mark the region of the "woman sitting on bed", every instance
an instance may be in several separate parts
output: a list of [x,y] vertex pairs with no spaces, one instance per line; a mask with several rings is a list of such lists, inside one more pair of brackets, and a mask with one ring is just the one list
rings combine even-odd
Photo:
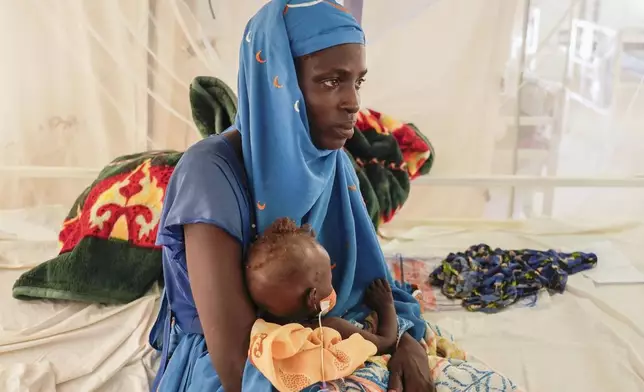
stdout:
[[[174,171],[166,193],[163,214],[159,225],[158,242],[162,246],[165,288],[161,310],[151,336],[152,345],[162,348],[162,362],[153,387],[159,391],[271,391],[271,384],[247,359],[251,328],[256,320],[256,312],[244,283],[243,262],[252,240],[278,217],[289,217],[297,223],[310,225],[332,260],[332,284],[338,299],[328,316],[361,322],[369,310],[361,303],[365,290],[374,280],[384,278],[391,281],[374,229],[363,203],[352,164],[342,148],[352,133],[360,103],[359,90],[367,73],[363,31],[352,16],[334,1],[274,0],[264,6],[247,24],[241,44],[238,87],[238,113],[234,126],[221,135],[204,139],[188,149]],[[354,379],[364,390],[433,391],[426,346],[420,343],[428,330],[413,296],[392,286],[399,338],[391,358],[381,372]]]

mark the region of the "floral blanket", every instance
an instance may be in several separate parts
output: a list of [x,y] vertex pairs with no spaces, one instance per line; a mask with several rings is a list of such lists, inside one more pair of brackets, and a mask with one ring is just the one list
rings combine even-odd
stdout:
[[[521,390],[510,380],[479,361],[468,359],[466,354],[455,342],[453,336],[433,323],[427,322],[427,329],[423,345],[427,352],[431,374],[437,392],[475,391],[488,392],[520,392]],[[370,357],[363,368],[357,370],[350,376],[344,379],[327,382],[326,387],[329,392],[386,392],[389,379],[389,374],[387,367],[390,355]],[[308,392],[319,391],[324,387],[318,384],[305,390]]]

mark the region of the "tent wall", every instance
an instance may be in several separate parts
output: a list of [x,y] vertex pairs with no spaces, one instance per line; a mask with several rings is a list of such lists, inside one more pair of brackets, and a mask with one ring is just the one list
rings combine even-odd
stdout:
[[[45,4],[36,0],[16,1],[0,1],[0,46],[5,54],[0,64],[0,85],[4,86],[0,99],[0,110],[3,121],[0,127],[0,166],[29,166],[100,167],[112,157],[133,151],[145,131],[146,96],[145,87],[132,82],[146,77],[146,51],[137,43],[146,42],[148,2],[101,2],[55,1]],[[88,182],[88,178],[40,179],[4,175],[0,181],[0,208],[8,208],[53,203],[69,204]]]
[[[52,204],[69,205],[103,165],[118,155],[150,149],[169,148],[181,150],[198,140],[187,98],[189,83],[195,75],[216,75],[235,89],[239,41],[246,21],[264,1],[254,0],[221,1],[165,0],[90,2],[81,0],[21,1],[0,0],[0,44],[8,55],[0,64],[0,81],[4,87],[0,100],[3,121],[0,125],[0,209]],[[455,0],[445,1],[405,0],[405,7],[392,7],[391,1],[365,1],[362,18],[369,42],[368,61],[370,70],[363,96],[363,105],[416,124],[431,139],[437,153],[431,178],[514,175],[512,119],[517,113],[516,92],[501,91],[517,78],[506,71],[517,66],[517,40],[522,34],[525,0]],[[642,143],[641,128],[644,104],[637,77],[616,89],[616,106],[611,113],[600,115],[578,104],[570,105],[557,171],[548,175],[631,177],[640,173],[644,165],[636,147]],[[509,191],[483,186],[433,187],[418,182],[396,222],[418,218],[508,216]],[[601,191],[584,189],[556,190],[555,215],[587,215],[589,211],[602,210],[605,216],[615,216],[615,203],[596,206],[609,193],[621,196],[623,203],[644,216],[644,204],[640,209],[641,191],[632,189]],[[599,21],[617,30],[642,22],[644,12],[637,0],[599,1]],[[555,43],[554,49],[541,53],[534,72],[546,79],[560,80],[565,69],[565,49]],[[544,35],[555,27],[570,4],[551,0],[532,0],[532,5],[541,9],[541,30]],[[594,202],[581,203],[577,200],[592,194]]]
[[[405,23],[403,28],[393,29],[369,46],[370,71],[364,93],[364,104],[413,122],[428,136],[436,148],[437,156],[432,174],[444,176],[453,175],[488,175],[492,173],[492,161],[496,137],[504,129],[501,114],[502,98],[499,93],[504,64],[508,59],[510,40],[516,12],[515,3],[502,0],[479,1],[456,0],[436,2]],[[409,217],[480,216],[484,209],[486,201],[485,189],[437,187],[418,185],[411,191],[411,198],[397,219],[403,220]],[[365,8],[364,23],[367,34],[382,24],[388,5],[383,3],[382,7],[372,6]]]

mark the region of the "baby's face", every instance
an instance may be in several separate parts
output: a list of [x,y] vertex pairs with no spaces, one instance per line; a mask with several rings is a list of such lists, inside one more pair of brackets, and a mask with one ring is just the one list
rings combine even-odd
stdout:
[[319,302],[330,295],[333,290],[332,283],[331,265],[329,256],[322,246],[315,244],[315,246],[305,246],[297,253],[302,255],[298,261],[303,268],[299,268],[297,274],[290,277],[288,282],[284,282],[267,296],[260,300],[265,310],[272,315],[275,322],[284,324],[309,319],[319,314]]
[[325,249],[320,245],[316,243],[316,251],[318,254],[319,259],[316,264],[319,266],[319,279],[315,279],[311,286],[312,290],[309,290],[306,303],[309,316],[316,316],[320,311],[320,301],[330,296],[333,290],[332,281],[332,276],[331,261],[329,256]]

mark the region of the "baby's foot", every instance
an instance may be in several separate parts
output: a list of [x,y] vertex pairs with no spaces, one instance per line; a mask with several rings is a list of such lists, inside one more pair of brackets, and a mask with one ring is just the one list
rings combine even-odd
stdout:
[[389,307],[393,307],[393,299],[391,287],[385,279],[377,279],[368,287],[365,293],[365,299],[364,297],[365,304],[378,313],[385,308]]

